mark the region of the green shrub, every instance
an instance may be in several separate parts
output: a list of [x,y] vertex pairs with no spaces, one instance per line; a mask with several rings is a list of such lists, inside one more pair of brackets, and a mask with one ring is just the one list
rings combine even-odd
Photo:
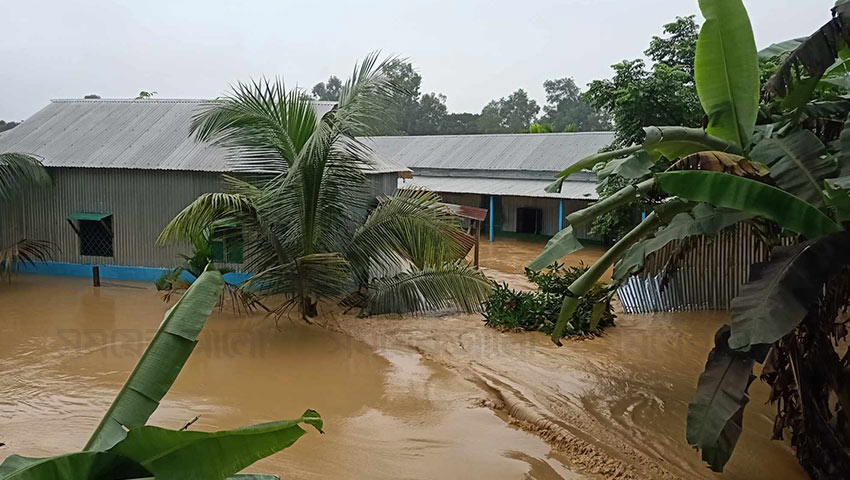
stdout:
[[[495,284],[492,292],[485,303],[485,324],[491,327],[510,330],[541,331],[548,334],[552,333],[570,284],[587,270],[587,266],[569,267],[556,263],[539,272],[526,269],[526,277],[538,287],[537,291],[530,292],[514,290],[505,283]],[[606,284],[597,283],[582,300],[567,329],[565,336],[597,333],[606,327],[613,325],[615,316],[612,312],[610,304],[611,290]]]

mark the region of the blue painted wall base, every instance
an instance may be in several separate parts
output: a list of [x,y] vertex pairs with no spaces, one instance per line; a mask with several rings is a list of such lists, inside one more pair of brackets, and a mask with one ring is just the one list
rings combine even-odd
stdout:
[[[62,262],[37,262],[33,264],[19,264],[17,271],[23,273],[92,278],[92,268],[96,264],[81,264]],[[147,282],[154,282],[165,272],[169,270],[165,268],[141,267],[113,265],[98,265],[101,279]],[[251,277],[249,273],[226,273],[224,277],[227,282],[233,284],[240,284]],[[194,280],[193,276],[184,271],[183,276],[185,280],[190,281]]]

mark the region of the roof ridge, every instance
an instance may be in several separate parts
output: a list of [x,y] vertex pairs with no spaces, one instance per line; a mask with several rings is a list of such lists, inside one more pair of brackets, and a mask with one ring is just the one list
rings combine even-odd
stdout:
[[195,103],[216,101],[213,99],[199,99],[177,98],[157,98],[145,99],[123,98],[111,98],[89,99],[74,99],[67,98],[63,99],[51,99],[50,103]]
[[469,137],[519,137],[542,136],[571,136],[594,135],[601,135],[603,134],[612,135],[616,133],[612,131],[587,131],[585,132],[563,132],[541,133],[501,133],[479,134],[447,134],[425,135],[387,135],[364,137],[365,138],[446,138]]
[[[93,99],[62,98],[58,99],[51,99],[50,103],[192,103],[213,102],[219,99],[214,98],[210,99],[194,98],[149,98],[145,99],[127,98],[105,98]],[[339,102],[332,101],[314,100],[311,103],[322,105],[333,105]]]

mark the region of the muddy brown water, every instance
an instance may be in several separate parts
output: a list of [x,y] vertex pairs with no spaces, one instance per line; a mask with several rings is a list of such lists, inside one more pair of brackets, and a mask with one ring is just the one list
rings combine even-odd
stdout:
[[[475,407],[479,390],[455,374],[408,349],[373,348],[349,336],[323,328],[282,321],[279,331],[266,317],[237,317],[226,311],[212,314],[186,367],[150,423],[176,430],[197,415],[201,416],[191,429],[209,431],[296,417],[309,407],[320,411],[325,421],[325,436],[311,431],[289,449],[255,464],[247,471],[279,474],[284,478],[555,478],[573,476],[548,443],[533,434],[507,424],[489,409]],[[0,443],[0,460],[13,453],[36,457],[80,450],[123,383],[168,308],[153,289],[140,283],[124,286],[106,283],[97,290],[85,279],[20,275],[0,289],[0,303],[5,311],[0,324]]]
[[[327,434],[308,433],[291,448],[256,464],[248,471],[277,473],[286,478],[717,478],[729,479],[804,478],[787,444],[768,441],[773,409],[764,404],[766,389],[756,381],[744,422],[745,432],[724,474],[709,473],[683,439],[687,404],[717,327],[726,319],[715,313],[623,317],[602,338],[554,347],[544,335],[500,333],[483,327],[479,316],[353,318],[326,315],[327,328],[283,321],[279,328],[263,316],[239,317],[225,311],[211,316],[194,353],[151,423],[177,429],[198,414],[200,418],[191,429],[210,431],[298,416],[307,407],[323,413]],[[0,289],[5,314],[0,322],[0,443],[0,460],[13,452],[31,456],[52,455],[81,448],[101,417],[168,308],[147,284],[107,284],[96,290],[84,279],[21,275]]]

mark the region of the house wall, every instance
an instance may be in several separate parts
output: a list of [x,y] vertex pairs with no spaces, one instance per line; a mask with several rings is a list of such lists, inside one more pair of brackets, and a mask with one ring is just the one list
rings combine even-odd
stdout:
[[382,196],[386,196],[394,194],[398,186],[398,173],[394,172],[390,173],[386,173],[371,175],[369,177],[371,182],[373,195],[376,197]]
[[[51,241],[59,248],[52,261],[79,264],[116,265],[140,267],[172,267],[177,263],[176,256],[181,253],[188,253],[188,246],[157,246],[156,240],[161,231],[174,216],[203,193],[222,191],[221,177],[218,173],[178,171],[77,168],[49,168],[53,183],[51,188],[25,193],[22,197],[0,205],[0,246],[6,247],[23,238]],[[114,257],[86,256],[80,255],[79,238],[65,218],[73,212],[107,212],[113,214]],[[396,173],[370,176],[375,193],[392,194],[396,188]]]
[[[26,193],[21,198],[2,206],[2,236],[5,246],[21,238],[52,241],[59,249],[52,259],[57,262],[152,267],[169,267],[175,265],[177,253],[186,253],[187,248],[175,246],[161,247],[156,245],[157,236],[173,217],[201,194],[221,190],[220,175],[215,173],[172,171],[112,169],[49,168],[54,185],[50,188]],[[65,218],[73,212],[107,212],[113,214],[114,257],[80,256],[79,238]]]

